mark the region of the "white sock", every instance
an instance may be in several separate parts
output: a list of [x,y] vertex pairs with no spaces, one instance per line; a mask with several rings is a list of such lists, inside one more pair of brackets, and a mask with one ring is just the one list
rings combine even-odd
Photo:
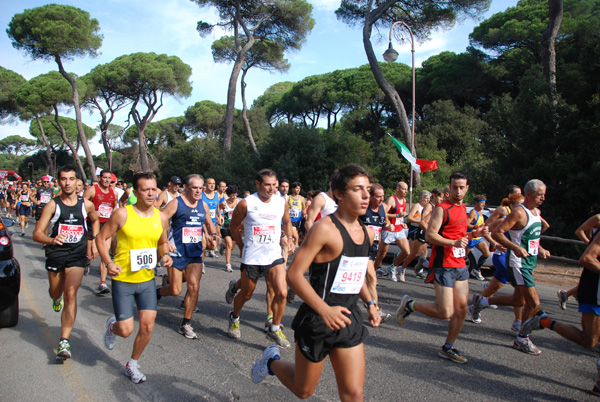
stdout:
[[138,361],[133,359],[134,358],[130,358],[130,359],[128,363],[129,367],[136,366],[138,365]]
[[278,325],[270,324],[270,332],[276,332],[280,330],[280,325]]

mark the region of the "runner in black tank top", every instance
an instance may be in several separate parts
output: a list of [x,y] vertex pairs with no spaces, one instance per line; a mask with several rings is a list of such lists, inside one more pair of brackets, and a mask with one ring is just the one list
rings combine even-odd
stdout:
[[[368,251],[375,234],[359,222],[358,217],[365,214],[369,204],[369,191],[370,184],[368,173],[362,167],[352,164],[338,170],[332,175],[331,188],[338,202],[338,209],[333,215],[318,222],[311,229],[288,271],[289,286],[305,302],[300,308],[292,325],[295,331],[296,349],[296,363],[280,362],[279,349],[273,345],[266,349],[262,358],[257,360],[252,369],[252,378],[255,383],[261,382],[268,374],[275,375],[298,397],[306,398],[313,393],[325,363],[327,355],[332,354],[331,362],[343,388],[339,388],[340,399],[362,399],[366,364],[363,343],[368,331],[363,327],[357,302],[359,297],[366,302],[371,325],[378,326],[381,319],[371,298],[365,279],[368,262]],[[303,276],[311,268],[310,284]]]

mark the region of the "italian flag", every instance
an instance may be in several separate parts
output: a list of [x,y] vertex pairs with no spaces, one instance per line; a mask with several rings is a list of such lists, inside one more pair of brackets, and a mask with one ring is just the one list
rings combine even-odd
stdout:
[[396,139],[390,134],[388,133],[394,144],[400,152],[403,157],[410,163],[413,170],[420,173],[423,173],[427,171],[437,169],[437,160],[430,161],[418,159],[415,158],[407,147],[401,142]]

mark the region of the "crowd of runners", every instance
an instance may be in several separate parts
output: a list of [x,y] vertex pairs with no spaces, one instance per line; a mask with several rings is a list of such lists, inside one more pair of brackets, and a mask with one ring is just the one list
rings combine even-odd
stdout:
[[[449,320],[447,337],[437,356],[459,364],[469,361],[454,347],[466,319],[481,324],[483,309],[513,306],[515,317],[510,328],[517,333],[512,348],[533,356],[543,353],[530,339],[532,331],[547,328],[584,347],[595,348],[600,332],[600,236],[594,236],[600,225],[600,213],[582,224],[575,234],[588,245],[579,262],[584,268],[578,287],[558,292],[559,305],[564,309],[570,295],[578,300],[582,328],[553,320],[542,310],[532,274],[538,257],[546,258],[551,254],[540,245],[540,236],[550,226],[540,215],[547,187],[539,180],[529,180],[524,187],[507,186],[506,197],[486,220],[484,214],[486,195],[475,195],[475,206],[468,212],[463,202],[470,186],[466,173],[453,172],[445,189],[422,190],[411,209],[406,199],[408,184],[398,181],[394,194],[385,200],[385,191],[360,165],[350,164],[334,171],[327,191],[302,194],[302,184],[278,178],[275,172],[267,168],[256,173],[256,191],[240,197],[238,187],[193,173],[182,179],[175,175],[161,192],[153,173],[137,172],[130,187],[108,171],[101,171],[98,182],[87,184],[78,179],[74,167],[61,167],[56,178],[45,176],[37,182],[0,182],[0,206],[8,219],[19,219],[22,236],[32,214],[37,219],[32,239],[44,245],[53,311],[62,312],[57,361],[72,357],[69,339],[77,313],[77,292],[91,260],[100,257],[99,295],[111,295],[115,314],[107,318],[103,342],[107,349],[113,349],[118,338],[127,338],[134,333],[134,310],[138,311],[139,327],[125,372],[134,383],[147,381],[138,362],[152,335],[160,298],[180,295],[186,283],[179,333],[189,339],[199,339],[190,321],[197,305],[205,258],[225,255],[227,272],[240,272],[224,286],[225,302],[233,306],[226,319],[227,333],[234,340],[242,338],[242,310],[252,297],[258,281],[264,277],[267,285],[264,332],[271,343],[250,370],[255,384],[273,374],[298,397],[305,398],[313,394],[328,356],[333,364],[341,400],[362,400],[366,365],[363,343],[368,334],[358,301],[363,301],[369,326],[375,328],[395,316],[397,324],[410,325],[408,317],[415,312],[437,319]],[[416,277],[434,285],[435,303],[420,302],[404,294],[395,312],[383,312],[378,306],[377,281],[382,278],[403,283],[412,263]],[[469,276],[483,281],[480,269],[492,252],[495,275],[469,303]],[[294,341],[288,341],[282,322],[286,304],[298,296],[303,302],[291,325]],[[281,361],[279,350],[295,345],[295,362]],[[392,244],[399,250],[388,267],[381,266]],[[469,270],[465,258],[475,248],[481,256]],[[230,262],[237,245],[242,260],[239,269]],[[514,287],[513,295],[495,295],[508,282]],[[600,363],[598,359],[599,379],[591,392],[600,396]],[[160,282],[155,277],[159,265],[167,271]]]

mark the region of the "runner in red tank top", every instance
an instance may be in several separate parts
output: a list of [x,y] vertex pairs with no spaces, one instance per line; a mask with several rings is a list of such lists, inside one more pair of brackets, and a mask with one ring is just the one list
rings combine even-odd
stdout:
[[[468,282],[469,275],[464,258],[466,254],[464,249],[468,245],[466,208],[463,204],[464,197],[468,190],[468,176],[460,171],[450,175],[450,196],[448,200],[441,203],[433,210],[426,234],[426,241],[433,246],[430,262],[430,273],[427,281],[435,283],[436,303],[426,303],[413,301],[408,295],[404,296],[397,311],[397,320],[401,325],[407,316],[414,311],[418,311],[427,316],[445,320],[450,319],[448,333],[445,344],[438,353],[439,357],[461,364],[466,364],[467,360],[454,347],[454,343],[463,327],[468,308],[469,287]],[[485,225],[468,234],[478,236],[488,233]]]
[[[116,208],[118,199],[115,191],[111,186],[112,172],[104,169],[100,174],[99,183],[88,188],[84,193],[83,198],[93,202],[96,211],[100,222],[101,227],[108,221],[113,212]],[[97,294],[107,294],[111,292],[105,282],[107,274],[107,270],[104,262],[100,262],[100,276],[101,282],[98,288]],[[110,239],[107,245],[110,249]]]

